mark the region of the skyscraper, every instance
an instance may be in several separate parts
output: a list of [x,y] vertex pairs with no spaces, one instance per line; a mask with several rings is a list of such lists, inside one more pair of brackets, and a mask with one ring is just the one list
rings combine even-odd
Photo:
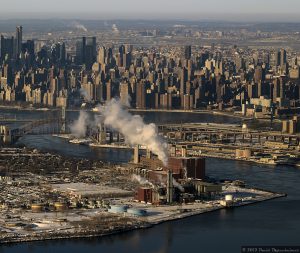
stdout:
[[182,68],[180,74],[180,95],[183,96],[185,94],[186,90],[186,84],[188,77],[188,72],[186,68]]
[[4,60],[7,58],[7,59],[11,59],[13,57],[14,53],[14,37],[6,38],[5,37],[1,35],[1,59]]
[[103,64],[105,64],[106,54],[107,54],[106,50],[107,49],[103,46],[99,48],[98,53],[98,63]]
[[59,60],[61,64],[64,64],[66,60],[66,52],[65,43],[61,43],[60,45]]
[[77,41],[76,44],[76,63],[80,65],[81,64],[83,63],[84,55],[82,54],[84,54],[83,50],[84,46],[83,44],[83,40],[81,41]]
[[28,40],[22,44],[22,51],[25,53],[26,52],[32,55],[33,56],[35,51],[34,50],[34,40]]
[[96,61],[97,52],[96,51],[96,37],[90,37],[86,38],[86,43],[84,49],[85,51],[84,56],[85,54],[84,63],[85,63],[87,68],[90,69],[95,61]]
[[281,58],[280,53],[281,52],[277,51],[275,53],[275,64],[276,66],[280,66],[281,62],[280,64]]
[[254,79],[255,83],[258,83],[260,81],[264,81],[264,71],[261,66],[257,66],[255,69],[254,75]]
[[281,49],[280,52],[280,60],[281,66],[284,66],[286,64],[287,60],[287,54],[285,49]]
[[19,58],[19,56],[22,50],[22,28],[23,30],[22,26],[17,26],[16,29],[15,47],[15,57],[18,58]]
[[122,82],[120,85],[120,98],[121,104],[125,106],[127,105],[129,101],[130,91],[130,84],[129,86],[128,82]]
[[286,65],[287,61],[287,53],[285,49],[280,49],[280,51],[275,52],[275,62],[276,66],[279,66],[284,67]]
[[96,47],[96,37],[82,37],[82,40],[77,42],[76,45],[76,60],[78,64],[85,64],[86,66],[86,68],[91,69],[91,68],[93,64],[96,60],[97,56]]
[[137,85],[136,90],[136,107],[140,109],[145,109],[146,107],[146,85],[145,80],[141,80]]
[[186,60],[187,59],[191,59],[191,46],[189,45],[187,46],[185,46],[184,55]]

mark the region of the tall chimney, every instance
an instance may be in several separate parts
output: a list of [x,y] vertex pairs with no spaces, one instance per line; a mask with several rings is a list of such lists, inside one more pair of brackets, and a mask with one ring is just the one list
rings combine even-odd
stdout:
[[151,152],[147,147],[146,153],[146,157],[147,159],[151,159]]
[[103,123],[102,122],[98,130],[98,142],[101,144],[106,144],[106,129]]
[[169,170],[168,169],[167,176],[167,203],[169,203],[169,204],[173,202],[173,176],[171,171]]
[[187,155],[187,150],[186,146],[183,146],[182,149],[182,157],[186,157]]
[[134,164],[139,164],[140,160],[139,162],[139,145],[136,145],[134,149]]

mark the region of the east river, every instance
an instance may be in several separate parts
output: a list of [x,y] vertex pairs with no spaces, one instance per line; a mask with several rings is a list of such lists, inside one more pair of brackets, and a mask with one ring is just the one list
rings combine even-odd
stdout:
[[[0,246],[0,252],[16,253],[33,252],[53,253],[70,252],[74,253],[85,252],[94,253],[98,252],[135,253],[196,252],[211,253],[224,252],[228,253],[241,252],[241,246],[250,245],[289,245],[300,245],[300,169],[282,166],[275,167],[242,162],[217,159],[206,159],[207,176],[223,179],[238,179],[246,181],[247,185],[273,191],[287,193],[287,197],[243,207],[218,211],[162,224],[149,229],[139,230],[101,238],[48,241],[5,245]],[[21,142],[29,146],[44,150],[57,152],[67,155],[97,159],[113,162],[125,162],[132,157],[130,152],[94,149],[83,146],[72,145],[63,140],[46,135],[38,136],[29,136],[22,137]],[[144,121],[151,122],[171,123],[190,122],[241,123],[239,119],[222,116],[215,116],[204,114],[158,113],[143,113]],[[0,113],[7,113],[18,117],[42,118],[50,112],[22,112],[13,110],[9,111],[4,110]]]

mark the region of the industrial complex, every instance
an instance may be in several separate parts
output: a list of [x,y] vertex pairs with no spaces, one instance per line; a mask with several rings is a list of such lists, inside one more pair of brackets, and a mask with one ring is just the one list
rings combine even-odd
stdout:
[[0,199],[0,243],[65,238],[99,236],[140,228],[146,228],[162,222],[225,208],[231,208],[284,196],[285,195],[249,188],[243,181],[219,181],[206,177],[205,171],[206,167],[205,158],[180,157],[170,157],[166,166],[150,151],[141,150],[136,145],[132,161],[126,164],[118,165],[106,164],[102,162],[70,158],[23,148],[2,148],[0,154],[0,184],[2,191]]

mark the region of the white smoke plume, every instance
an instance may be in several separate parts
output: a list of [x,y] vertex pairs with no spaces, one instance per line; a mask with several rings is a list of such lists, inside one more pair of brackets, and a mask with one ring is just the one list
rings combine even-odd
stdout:
[[133,174],[132,176],[132,180],[135,181],[139,182],[141,185],[151,185],[153,188],[154,186],[151,182],[144,178],[138,175]]
[[116,24],[114,24],[113,23],[112,28],[113,33],[119,33],[119,30]]
[[163,175],[159,175],[158,173],[157,178],[160,182],[161,186],[165,187],[168,185],[166,185],[164,180],[162,176]]
[[184,189],[181,184],[179,184],[173,177],[173,185],[177,188],[182,192],[184,192]]
[[119,100],[113,99],[104,106],[105,107],[100,107],[99,110],[102,114],[104,118],[104,125],[108,126],[121,133],[125,138],[126,142],[132,145],[144,145],[151,151],[158,156],[158,157],[163,163],[166,167],[168,161],[167,148],[167,143],[162,140],[158,134],[158,131],[156,125],[152,123],[150,124],[145,124],[141,116],[137,115],[131,115],[128,111],[124,110]]
[[84,97],[84,98],[87,102],[91,102],[91,98],[85,89],[81,88],[80,88],[79,92],[80,90],[80,95]]
[[81,138],[86,136],[87,127],[89,123],[89,115],[84,111],[80,111],[79,118],[72,124],[70,128],[71,130],[72,135],[73,135],[78,138]]
[[82,24],[76,21],[75,21],[72,23],[74,27],[80,30],[83,30],[84,32],[88,32],[88,29]]

